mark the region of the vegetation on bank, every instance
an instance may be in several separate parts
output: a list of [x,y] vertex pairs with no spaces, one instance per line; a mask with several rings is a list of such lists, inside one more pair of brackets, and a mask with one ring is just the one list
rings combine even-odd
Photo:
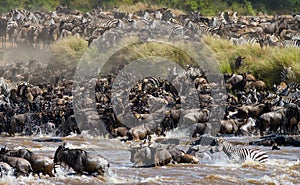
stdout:
[[22,8],[32,10],[55,10],[56,7],[61,4],[66,5],[73,9],[77,9],[83,11],[88,11],[96,7],[100,7],[104,9],[104,10],[111,9],[114,7],[120,7],[120,10],[126,10],[126,12],[130,11],[130,12],[148,9],[152,7],[165,7],[182,10],[188,12],[196,10],[200,10],[203,15],[216,15],[222,11],[236,11],[242,15],[252,15],[260,12],[268,14],[285,14],[300,13],[300,0],[187,0],[171,0],[173,1],[165,0],[84,0],[86,1],[78,0],[42,0],[44,1],[36,0],[21,0],[17,1],[13,0],[0,0],[0,12],[3,13],[8,11],[13,8]]
[[[280,84],[280,73],[284,67],[291,67],[294,72],[296,76],[295,81],[299,83],[300,81],[300,49],[294,48],[272,47],[268,47],[260,48],[259,44],[251,45],[252,44],[238,45],[234,45],[231,41],[217,38],[209,37],[204,37],[204,40],[211,49],[215,55],[216,59],[220,62],[220,70],[224,73],[250,73],[255,75],[259,79],[265,81],[268,87],[271,87],[275,84]],[[244,62],[241,67],[236,70],[232,67],[235,65],[235,59],[239,56],[245,57]]]
[[[269,47],[260,48],[259,44],[251,45],[234,45],[231,41],[207,36],[203,38],[204,42],[208,46],[219,63],[220,71],[223,73],[250,73],[255,75],[259,79],[265,81],[268,87],[270,88],[275,84],[280,84],[280,73],[283,67],[292,67],[292,69],[295,73],[296,77],[295,81],[300,83],[300,50],[295,48]],[[181,65],[191,64],[191,59],[183,52],[174,48],[174,47],[149,42],[145,44],[140,43],[130,44],[126,47],[113,54],[105,65],[106,70],[110,71],[120,65],[125,65],[129,61],[133,61],[139,58],[143,58],[151,56],[161,57],[175,62]],[[87,50],[87,44],[85,40],[75,37],[68,37],[52,45],[53,54],[52,61],[58,70],[62,67],[76,67],[83,54],[91,52],[87,55],[92,56],[91,59],[97,59],[99,52],[92,47],[91,50]],[[245,57],[244,62],[240,68],[234,70],[235,59],[239,56]],[[126,43],[134,43],[136,39],[126,38]],[[99,56],[103,58],[107,56]]]
[[51,46],[51,51],[52,55],[50,61],[51,61],[51,65],[50,66],[56,70],[67,69],[75,69],[80,59],[83,55],[85,51],[88,47],[88,45],[87,41],[82,38],[75,36],[71,36],[56,42]]

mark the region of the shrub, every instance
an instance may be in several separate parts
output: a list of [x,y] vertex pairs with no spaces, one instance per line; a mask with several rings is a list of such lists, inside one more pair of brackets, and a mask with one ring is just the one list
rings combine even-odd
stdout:
[[71,36],[73,37],[68,37],[58,41],[53,44],[51,49],[52,51],[51,64],[52,68],[56,69],[71,68],[75,68],[77,65],[84,52],[87,48],[88,46],[87,41],[86,41],[82,38],[75,36]]

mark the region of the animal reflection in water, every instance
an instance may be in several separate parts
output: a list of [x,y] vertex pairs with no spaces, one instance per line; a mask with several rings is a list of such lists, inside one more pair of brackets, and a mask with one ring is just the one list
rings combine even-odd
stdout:
[[215,142],[212,143],[212,145],[215,144],[215,147],[211,149],[211,153],[214,153],[219,151],[223,151],[229,158],[235,162],[241,163],[248,159],[250,159],[257,162],[264,163],[268,162],[269,158],[267,154],[264,152],[260,150],[255,149],[243,148],[238,148],[236,147],[231,143],[223,139],[216,139]]
[[85,171],[86,172],[91,175],[91,174],[96,173],[99,175],[103,176],[105,172],[109,167],[109,164],[107,160],[100,156],[92,155],[85,151],[81,149],[70,149],[65,147],[65,144],[63,144],[58,147],[55,153],[54,158],[54,163],[55,165],[63,163],[70,167],[76,172],[82,175]]

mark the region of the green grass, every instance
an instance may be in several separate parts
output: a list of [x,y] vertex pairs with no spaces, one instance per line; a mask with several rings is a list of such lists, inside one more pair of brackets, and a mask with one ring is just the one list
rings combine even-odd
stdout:
[[[296,77],[295,81],[300,82],[300,50],[295,48],[291,48],[271,47],[260,48],[258,44],[252,45],[241,45],[235,46],[231,41],[218,38],[208,37],[204,38],[205,43],[209,46],[214,53],[216,58],[220,64],[220,68],[223,73],[250,73],[255,75],[259,79],[265,81],[268,87],[270,87],[274,84],[280,83],[280,73],[283,67],[292,67],[292,69],[295,73]],[[234,69],[235,60],[238,56],[242,56],[246,58],[245,59],[243,65],[237,70]]]
[[[165,58],[178,64],[184,67],[188,64],[193,64],[193,52],[205,53],[201,57],[209,62],[214,61],[209,59],[205,48],[201,48],[202,52],[197,50],[191,46],[187,45],[185,49],[189,51],[189,54],[177,48],[182,48],[182,46],[174,44],[174,46],[161,43],[149,42],[143,43],[139,43],[137,37],[125,37],[119,44],[120,50],[116,51],[110,51],[100,52],[96,49],[92,47],[87,50],[87,43],[84,39],[76,37],[69,37],[55,43],[52,47],[53,54],[52,58],[53,66],[60,68],[64,67],[73,68],[77,66],[79,61],[85,52],[85,61],[93,62],[97,62],[101,59],[106,58],[107,60],[103,67],[104,71],[115,71],[121,64],[125,65],[132,61],[142,58],[153,56]],[[295,81],[300,83],[300,50],[295,48],[266,47],[262,49],[258,44],[252,45],[234,45],[231,41],[212,37],[203,37],[204,42],[212,52],[214,56],[219,63],[216,64],[212,63],[206,64],[218,71],[219,70],[223,73],[252,73],[257,79],[265,81],[268,87],[272,87],[275,84],[280,84],[280,73],[283,67],[292,67],[292,69],[295,73],[296,77]],[[245,57],[244,62],[240,68],[236,70],[234,67],[235,59],[239,56]]]

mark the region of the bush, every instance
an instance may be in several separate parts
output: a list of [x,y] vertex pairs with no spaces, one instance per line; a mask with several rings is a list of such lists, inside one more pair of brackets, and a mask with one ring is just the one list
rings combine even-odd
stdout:
[[71,36],[73,37],[68,37],[58,41],[52,45],[51,51],[52,49],[51,65],[53,69],[57,69],[59,70],[68,68],[75,69],[80,59],[83,55],[88,46],[87,41],[86,41],[82,38],[75,36]]

